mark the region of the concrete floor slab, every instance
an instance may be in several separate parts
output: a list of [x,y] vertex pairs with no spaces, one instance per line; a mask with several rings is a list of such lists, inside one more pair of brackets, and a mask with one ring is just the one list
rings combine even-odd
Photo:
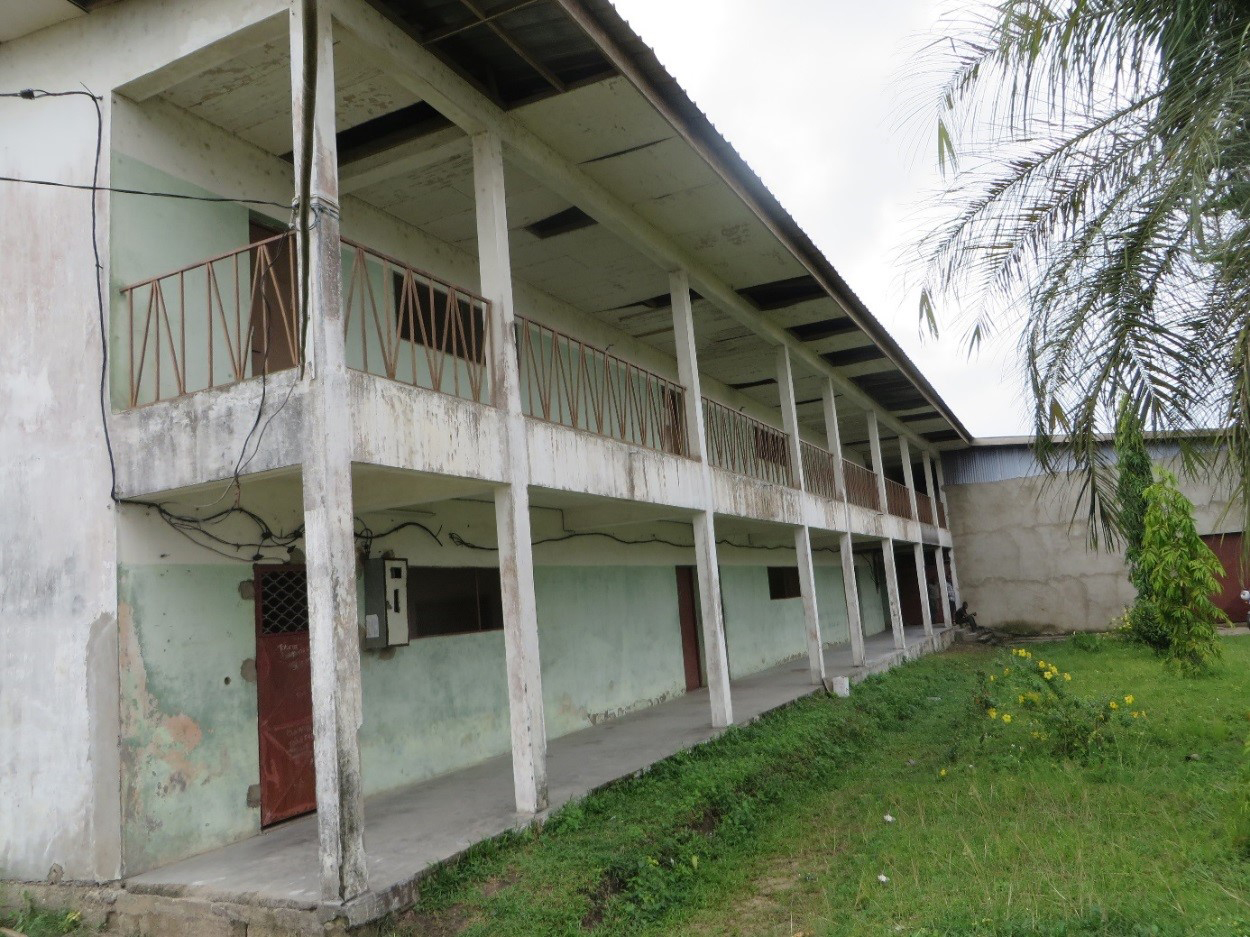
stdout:
[[[357,901],[349,919],[357,924],[410,900],[416,881],[433,866],[453,858],[475,843],[532,823],[536,818],[514,811],[510,755],[501,755],[467,769],[365,800],[365,842],[371,895]],[[232,845],[132,877],[125,881],[127,891],[274,907],[324,910],[318,890],[317,829],[315,816],[306,816]],[[711,726],[706,689],[549,741],[548,767],[551,810],[718,734]],[[817,690],[809,681],[806,659],[800,657],[731,682],[736,723],[741,724]],[[827,674],[856,680],[932,648],[920,628],[906,628],[907,653],[895,649],[888,631],[865,639],[867,667],[853,668],[848,646],[825,648]]]

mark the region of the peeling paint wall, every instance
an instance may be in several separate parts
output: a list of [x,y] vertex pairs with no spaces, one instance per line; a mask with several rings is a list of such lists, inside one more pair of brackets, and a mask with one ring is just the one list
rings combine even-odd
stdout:
[[738,678],[767,668],[779,662],[805,653],[806,643],[803,606],[801,599],[770,600],[769,595],[767,568],[763,566],[722,566],[720,573],[725,623],[727,653],[731,678]]

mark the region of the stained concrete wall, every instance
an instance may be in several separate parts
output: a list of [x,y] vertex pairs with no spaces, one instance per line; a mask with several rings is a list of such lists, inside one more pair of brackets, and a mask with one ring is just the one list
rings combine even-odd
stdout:
[[[1082,518],[1072,520],[1079,493],[1079,480],[1067,475],[1053,480],[1035,475],[948,485],[947,492],[961,599],[966,600],[982,624],[1014,624],[1065,630],[1102,630],[1135,599],[1121,552],[1090,549]],[[1182,477],[1181,489],[1194,503],[1199,533],[1225,532],[1237,527],[1237,515],[1224,516],[1227,498],[1218,484]],[[1180,465],[1170,459],[1168,467],[1179,474]]]
[[[125,870],[130,874],[257,833],[260,811],[248,799],[249,788],[259,782],[255,670],[254,605],[245,584],[253,575],[250,561],[231,562],[182,538],[146,509],[123,508],[120,570],[122,779]],[[547,732],[553,738],[685,692],[675,567],[692,562],[692,551],[658,543],[628,544],[592,537],[538,545],[535,573]],[[510,749],[502,632],[421,638],[404,647],[362,653],[362,775],[369,795],[467,766]],[[801,601],[770,601],[762,554],[770,564],[794,563],[792,553],[725,544],[722,576],[731,664],[737,677],[805,653]],[[456,501],[434,505],[429,512],[363,515],[374,532],[414,519],[441,535],[442,544],[412,526],[374,541],[374,551],[390,550],[417,565],[490,565],[495,554],[450,542],[448,531],[479,547],[494,544],[493,509],[488,503]],[[826,642],[845,640],[845,608],[836,556],[820,553],[817,578]],[[293,479],[283,489],[267,488],[263,505],[245,496],[247,506],[260,509],[278,528],[298,523],[298,485]],[[880,615],[869,562],[859,559],[860,583],[869,628]],[[565,520],[559,511],[534,510],[535,539],[563,536]],[[661,524],[628,531],[623,540],[645,540],[657,535],[680,543],[680,525]],[[246,537],[246,528],[227,525],[215,531],[225,539]],[[265,561],[285,559],[285,551],[265,549]]]
[[[115,554],[111,481],[99,395],[102,357],[89,193],[7,184],[0,196],[0,282],[5,283],[3,303],[4,342],[0,342],[0,489],[0,630],[0,879],[43,879],[56,864],[67,879],[110,879],[118,871],[117,654]],[[96,145],[96,112],[89,99],[74,98],[0,99],[0,165],[17,177],[89,182]],[[47,74],[43,63],[7,46],[0,60],[0,89],[77,87],[77,78]],[[107,203],[100,197],[102,238],[107,239]],[[100,183],[109,184],[106,165]]]

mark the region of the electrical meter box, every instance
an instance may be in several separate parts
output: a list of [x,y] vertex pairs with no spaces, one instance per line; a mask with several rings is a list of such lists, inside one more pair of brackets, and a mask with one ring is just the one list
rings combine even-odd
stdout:
[[364,562],[364,627],[363,646],[367,649],[409,644],[408,595],[408,564],[406,559],[371,559]]

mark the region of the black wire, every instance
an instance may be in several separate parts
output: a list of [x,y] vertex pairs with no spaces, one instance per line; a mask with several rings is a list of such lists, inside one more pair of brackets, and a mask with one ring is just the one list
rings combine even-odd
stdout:
[[214,203],[232,203],[268,206],[289,210],[290,205],[270,200],[241,197],[213,196],[205,196],[149,190],[141,190],[120,187],[78,184],[49,180],[22,178],[4,175],[0,175],[0,182],[4,182],[98,192]]
[[[690,550],[695,548],[694,544],[682,543],[658,537],[639,539],[627,539],[605,531],[572,531],[559,536],[538,539],[531,542],[532,546],[562,542],[583,537],[600,537],[625,545],[645,545],[660,544]],[[763,545],[739,544],[727,539],[718,539],[716,544],[740,549],[776,551],[774,550],[793,551],[793,547],[782,545]],[[492,552],[497,552],[499,547],[474,543],[465,539],[456,532],[448,532],[448,539],[455,545],[469,549]],[[837,550],[827,547],[815,548],[812,552],[826,552],[837,555]]]

